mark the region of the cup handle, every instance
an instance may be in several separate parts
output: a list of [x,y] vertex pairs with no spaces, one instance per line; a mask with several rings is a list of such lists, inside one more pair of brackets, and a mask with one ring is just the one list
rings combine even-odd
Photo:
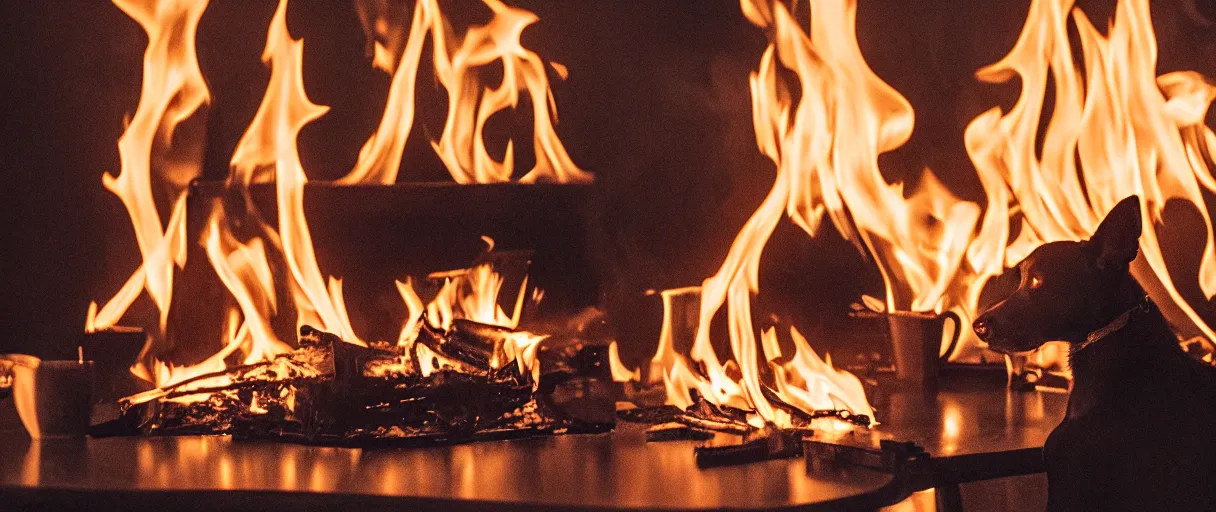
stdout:
[[946,361],[957,346],[963,327],[960,317],[954,311],[946,311],[940,315],[943,319],[948,318],[953,321],[954,326],[952,338],[943,356],[941,354],[941,361]]
[[0,400],[10,397],[12,393],[13,380],[12,369],[14,362],[9,359],[4,355],[0,355]]

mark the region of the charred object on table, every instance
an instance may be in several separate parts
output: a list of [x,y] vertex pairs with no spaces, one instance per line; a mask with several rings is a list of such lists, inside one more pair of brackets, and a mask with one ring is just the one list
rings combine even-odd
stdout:
[[163,435],[227,433],[241,439],[269,439],[337,446],[405,446],[505,438],[569,432],[600,432],[613,429],[615,419],[607,348],[576,337],[540,335],[457,319],[447,331],[431,330],[424,321],[416,341],[407,347],[380,345],[365,347],[343,342],[339,337],[304,325],[299,334],[299,349],[266,362],[232,368],[126,398],[123,417],[99,430],[105,433],[136,433]]
[[801,456],[803,453],[800,441],[806,436],[812,435],[808,432],[789,429],[780,429],[770,424],[761,429],[754,430],[744,435],[742,442],[713,445],[698,446],[693,450],[697,467],[702,469],[723,466],[744,464],[768,460]]
[[646,441],[651,442],[682,441],[702,441],[707,443],[694,447],[694,456],[698,467],[703,469],[722,466],[738,465],[803,455],[802,441],[814,436],[813,423],[818,418],[833,418],[866,427],[872,422],[868,416],[852,414],[845,410],[824,410],[809,414],[780,402],[778,396],[766,394],[771,403],[791,411],[792,428],[780,428],[770,423],[758,428],[750,422],[746,411],[727,406],[717,406],[699,396],[691,406],[683,410],[670,405],[627,408],[616,413],[621,420],[653,425],[646,431]]

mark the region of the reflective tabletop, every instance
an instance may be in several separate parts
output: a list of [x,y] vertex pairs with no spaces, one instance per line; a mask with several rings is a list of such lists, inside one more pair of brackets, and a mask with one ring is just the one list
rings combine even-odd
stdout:
[[177,508],[242,509],[285,508],[321,509],[342,504],[363,508],[566,509],[799,509],[836,508],[849,502],[873,507],[898,500],[892,476],[856,467],[808,476],[803,458],[701,470],[695,467],[692,441],[645,443],[643,426],[622,422],[614,433],[573,435],[439,447],[395,450],[363,450],[238,441],[222,436],[144,437],[31,441],[22,430],[0,432],[0,495],[20,503],[55,507],[79,502],[137,503],[162,502]]

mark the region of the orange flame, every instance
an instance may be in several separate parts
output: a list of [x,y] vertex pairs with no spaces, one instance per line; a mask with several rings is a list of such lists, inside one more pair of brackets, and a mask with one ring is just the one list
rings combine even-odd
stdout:
[[[224,285],[233,295],[244,319],[242,329],[248,332],[251,344],[246,350],[245,364],[271,359],[276,355],[289,352],[291,348],[277,338],[270,326],[269,319],[275,310],[275,300],[273,280],[261,239],[256,238],[242,245],[220,228],[221,211],[217,206],[213,211],[204,239],[208,258]],[[235,335],[229,338],[239,343],[243,338]],[[231,250],[224,250],[225,245],[236,246]]]
[[[482,263],[470,269],[432,274],[432,278],[445,278],[444,284],[436,296],[426,307],[428,321],[432,327],[448,330],[453,319],[462,318],[486,324],[495,325],[515,329],[518,325],[526,296],[527,280],[526,275],[520,286],[512,312],[509,316],[497,302],[504,281],[503,277],[494,270],[492,264]],[[410,298],[406,298],[408,306]]]
[[[704,377],[692,371],[674,349],[671,306],[674,296],[695,293],[696,289],[669,290],[663,293],[665,312],[660,346],[651,363],[666,382],[669,403],[685,408],[692,403],[689,391],[694,388],[707,401],[753,411],[760,420],[788,425],[788,413],[769,402],[760,376],[757,345],[750,309],[750,295],[758,292],[759,263],[765,245],[783,214],[814,236],[825,209],[841,233],[858,244],[860,239],[843,208],[845,200],[899,212],[898,220],[912,219],[900,185],[888,186],[876,169],[877,154],[903,144],[911,130],[911,110],[904,99],[866,68],[853,33],[855,1],[812,1],[810,38],[780,1],[741,0],[741,9],[751,22],[769,31],[772,40],[750,78],[754,124],[759,149],[777,164],[777,176],[772,190],[737,235],[720,270],[700,286],[700,312],[690,356],[703,370]],[[873,416],[860,381],[820,360],[796,331],[791,331],[798,349],[793,360],[781,365],[774,330],[763,333],[764,357],[778,373],[776,388],[769,388],[786,403],[810,413],[822,403]],[[858,219],[861,240],[874,251],[873,237],[897,240],[920,237],[912,223],[894,229],[879,215]],[[732,360],[722,365],[710,343],[710,324],[725,302]],[[800,102],[794,106],[788,83],[778,75],[778,63],[797,75],[801,86]],[[924,253],[907,253],[901,259],[909,262]],[[944,271],[929,280],[936,285]],[[935,252],[929,263],[939,262]],[[936,207],[941,201],[924,201]]]
[[[496,161],[486,150],[483,131],[486,122],[496,113],[516,106],[522,93],[527,92],[532,106],[537,163],[520,181],[588,182],[593,176],[573,163],[555,132],[556,110],[544,62],[538,55],[522,46],[520,36],[525,28],[539,19],[531,12],[506,5],[498,0],[481,0],[494,14],[489,24],[470,27],[459,42],[436,0],[421,0],[415,4],[411,26],[404,44],[401,21],[387,4],[366,0],[358,4],[367,24],[373,25],[376,39],[374,65],[393,74],[388,101],[379,127],[362,149],[355,168],[337,182],[342,184],[371,183],[391,184],[395,182],[405,144],[413,123],[416,79],[426,34],[431,34],[436,79],[449,93],[449,107],[443,133],[432,146],[457,183],[485,183],[509,181],[514,171],[513,142],[509,140],[503,161]],[[504,69],[502,82],[496,88],[480,82],[477,70],[499,61]],[[553,65],[559,76],[565,77],[565,67]],[[400,58],[392,52],[403,46]]]
[[[307,179],[299,159],[296,139],[303,126],[324,114],[329,108],[312,104],[303,87],[302,68],[303,42],[291,37],[286,26],[287,0],[281,0],[270,26],[262,59],[271,67],[271,78],[259,110],[235,151],[232,161],[233,175],[240,184],[254,181],[256,170],[273,166],[279,215],[277,233],[291,279],[291,292],[297,315],[297,326],[306,324],[335,333],[348,342],[365,345],[354,333],[345,310],[341,292],[341,281],[330,277],[327,287],[317,264],[303,205],[304,189]],[[266,231],[274,232],[269,226],[265,226]]]
[[[186,148],[180,139],[173,144],[177,128],[211,100],[197,60],[195,38],[198,24],[208,0],[114,0],[115,5],[140,24],[150,40],[143,57],[143,78],[139,104],[118,144],[121,166],[118,176],[103,174],[103,185],[121,199],[130,217],[143,262],[117,294],[98,311],[96,304],[91,304],[85,328],[89,332],[114,326],[138,296],[140,287],[146,289],[160,314],[160,333],[164,331],[172,295],[173,265],[184,265],[186,256],[184,237],[184,192],[189,181],[199,174],[199,165],[188,158],[201,152],[201,141],[191,141]],[[153,196],[153,181],[168,187],[175,202],[169,225],[163,227]],[[153,169],[153,154],[164,153],[163,164]]]
[[[259,234],[250,238],[237,237],[231,227],[250,221],[230,217],[220,202],[213,203],[201,243],[217,276],[237,304],[229,309],[225,338],[219,351],[197,364],[177,365],[152,356],[131,370],[162,388],[224,369],[230,356],[239,353],[246,364],[272,360],[292,349],[275,335],[271,320],[284,310],[296,314],[297,326],[306,324],[335,333],[348,342],[365,345],[354,332],[345,305],[342,280],[320,272],[302,203],[307,177],[299,158],[296,138],[302,128],[328,110],[309,101],[302,78],[303,41],[291,37],[286,22],[288,0],[280,0],[268,30],[263,57],[272,74],[259,109],[234,151],[227,185],[251,203],[250,185],[274,181],[278,210],[277,227],[252,212]],[[185,183],[197,174],[202,157],[190,140],[174,140],[173,130],[209,99],[197,64],[193,38],[207,1],[142,2],[115,0],[149,32],[150,44],[145,56],[145,80],[140,106],[119,145],[123,168],[119,177],[105,176],[105,185],[123,200],[133,221],[144,261],[115,297],[100,308],[91,304],[86,324],[89,331],[111,327],[146,287],[160,311],[162,335],[172,291],[173,264],[183,265],[186,252]],[[548,114],[553,104],[541,59],[518,44],[519,33],[536,18],[529,13],[486,0],[497,15],[489,27],[474,27],[461,47],[436,46],[436,53],[459,62],[443,61],[446,76],[463,87],[473,76],[473,67],[501,59],[510,72],[502,87],[486,92],[471,88],[465,92],[483,103],[458,108],[462,116],[471,108],[483,117],[514,104],[515,99],[499,104],[500,99],[529,90],[538,113],[537,120],[538,168],[531,175],[562,181],[590,178],[570,162],[555,135]],[[429,32],[441,43],[450,39],[450,29],[434,1],[423,0],[416,4],[414,26],[400,60],[386,47],[378,46],[376,66],[394,73],[394,84],[382,126],[364,148],[354,175],[363,182],[392,182],[412,120],[413,85],[423,41]],[[424,306],[409,280],[397,283],[408,310],[397,344],[412,346],[424,311],[430,310],[446,329],[454,317],[517,328],[528,288],[525,276],[510,315],[496,304],[504,280],[488,264],[450,274],[447,285],[430,305]],[[499,366],[516,360],[522,372],[535,372],[536,348],[544,337],[521,332],[506,344]],[[176,192],[172,215],[163,232],[151,192],[154,172]],[[269,256],[282,254],[290,293],[290,308],[279,308]],[[229,377],[221,375],[189,384],[193,388],[221,385]],[[162,168],[152,169],[155,151],[172,153]],[[163,397],[163,391],[153,391],[137,400]],[[533,289],[533,301],[539,301],[542,292]],[[201,397],[176,398],[187,402]]]
[[[1120,0],[1107,36],[1102,36],[1080,9],[1073,8],[1072,0],[1034,0],[1017,44],[1001,61],[979,70],[976,77],[985,82],[1004,83],[1017,76],[1022,87],[1018,102],[1006,113],[995,107],[972,120],[965,133],[966,147],[986,190],[989,204],[984,223],[967,256],[981,284],[1005,265],[1012,265],[1044,242],[1087,238],[1114,204],[1128,195],[1139,194],[1146,228],[1140,242],[1143,261],[1133,265],[1133,272],[1159,303],[1173,303],[1202,335],[1214,340],[1216,335],[1179,293],[1166,262],[1154,227],[1164,222],[1162,214],[1168,200],[1177,199],[1193,205],[1204,221],[1204,249],[1197,279],[1200,289],[1209,300],[1216,292],[1216,254],[1212,224],[1202,190],[1216,191],[1210,168],[1216,136],[1202,122],[1216,90],[1195,72],[1176,72],[1156,77],[1156,44],[1147,0]],[[1055,100],[1043,138],[1041,156],[1036,156],[1035,146],[1049,77],[1053,80]],[[1084,71],[1075,65],[1066,28],[1070,12],[1077,28],[1083,51]],[[1018,218],[1022,228],[1016,239],[1009,240],[1008,220]]]

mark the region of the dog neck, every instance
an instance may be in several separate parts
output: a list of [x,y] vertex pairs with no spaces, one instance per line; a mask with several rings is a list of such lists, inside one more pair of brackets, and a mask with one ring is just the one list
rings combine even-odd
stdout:
[[1068,406],[1068,419],[1074,419],[1088,415],[1098,409],[1115,403],[1136,386],[1142,386],[1152,378],[1142,378],[1152,369],[1161,367],[1157,363],[1165,358],[1172,358],[1179,349],[1168,345],[1173,342],[1173,336],[1165,319],[1137,285],[1120,296],[1118,313],[1102,327],[1090,332],[1084,339],[1075,340],[1070,344],[1069,361],[1074,380]]
[[1070,345],[1070,356],[1074,356],[1081,351],[1091,345],[1124,328],[1127,324],[1133,314],[1140,313],[1148,313],[1150,309],[1155,307],[1147,293],[1139,303],[1121,314],[1102,327],[1090,332],[1084,339]]

